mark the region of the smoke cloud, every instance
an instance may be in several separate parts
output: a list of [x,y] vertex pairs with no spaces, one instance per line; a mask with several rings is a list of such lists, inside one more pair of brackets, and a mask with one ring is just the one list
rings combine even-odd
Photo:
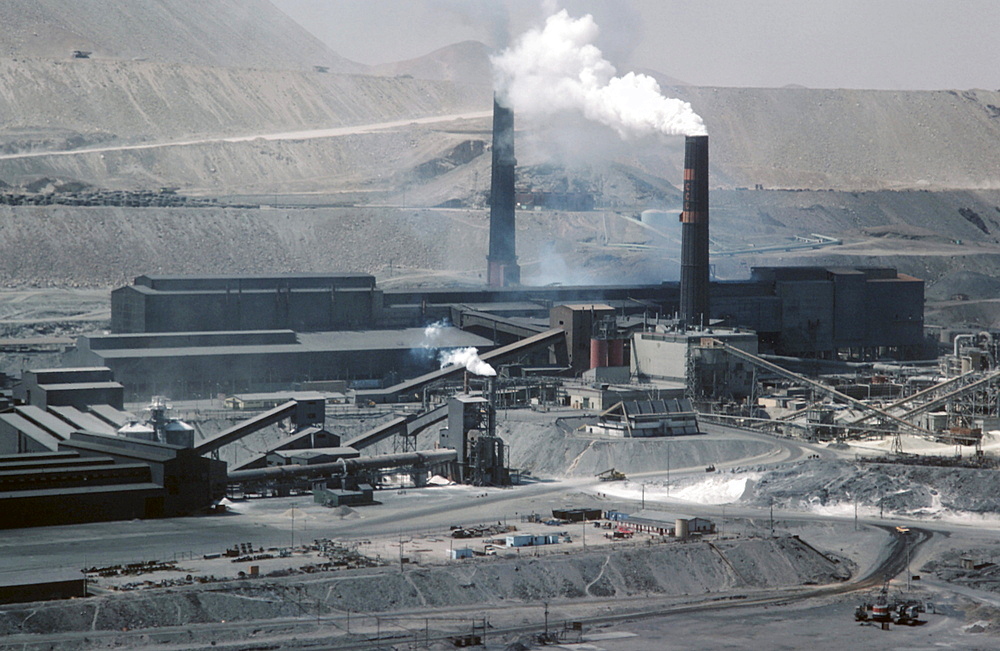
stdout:
[[450,327],[450,323],[446,320],[441,320],[427,325],[424,330],[424,341],[421,346],[424,348],[437,348],[436,344],[442,335],[445,328]]
[[496,371],[490,364],[482,360],[478,354],[478,350],[474,347],[463,348],[442,352],[439,359],[442,368],[453,365],[459,365],[463,366],[470,372],[476,375],[483,376],[496,376]]
[[598,26],[590,14],[577,19],[571,18],[565,9],[548,17],[543,28],[534,28],[522,35],[512,47],[492,58],[496,87],[500,100],[515,110],[519,116],[549,116],[561,113],[579,113],[588,119],[611,127],[624,139],[655,135],[707,135],[703,119],[693,111],[690,104],[679,99],[664,97],[656,80],[646,75],[629,72],[622,77],[594,44],[598,34]]

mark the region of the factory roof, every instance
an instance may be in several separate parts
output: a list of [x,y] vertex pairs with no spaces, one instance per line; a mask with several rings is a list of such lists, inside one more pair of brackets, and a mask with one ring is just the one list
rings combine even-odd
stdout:
[[135,277],[134,282],[144,281],[163,282],[174,281],[178,282],[227,281],[284,281],[297,280],[308,281],[320,279],[359,278],[375,278],[370,274],[359,272],[309,272],[305,273],[271,274],[243,274],[235,275],[225,274],[192,276],[188,275],[156,274],[145,274]]
[[55,450],[61,439],[24,418],[15,413],[4,413],[0,415],[0,420],[8,424],[16,430],[33,439],[38,443],[50,449]]
[[85,390],[94,390],[123,388],[123,385],[118,382],[112,381],[101,381],[97,382],[62,383],[40,384],[39,388],[49,392],[62,391]]
[[[116,445],[114,441],[102,442],[98,439],[87,440],[74,437],[68,441],[61,442],[60,446],[100,453],[115,457],[120,457],[163,463],[172,460],[177,456],[174,451],[167,449],[127,447],[123,445]],[[123,437],[107,437],[111,438],[125,438]],[[131,441],[138,441],[138,439],[131,439]]]
[[183,348],[226,345],[231,346],[294,344],[298,342],[296,333],[289,329],[273,329],[269,330],[204,331],[152,333],[128,333],[118,334],[84,335],[79,338],[80,342],[92,350],[114,349]]
[[77,454],[73,452],[59,451],[47,451],[43,452],[19,453],[18,454],[0,455],[0,464],[4,464],[12,462],[17,462],[28,461],[32,462],[52,460],[65,460],[79,458]]
[[76,429],[61,419],[34,405],[24,405],[15,408],[15,412],[40,426],[56,436],[64,439],[69,437]]
[[628,515],[628,521],[642,523],[668,523],[672,525],[678,519],[693,520],[696,516],[686,514],[653,510],[642,510]]
[[86,430],[101,433],[114,434],[116,429],[93,415],[84,413],[72,406],[50,406],[48,410],[61,418],[79,430]]
[[598,310],[611,310],[615,308],[605,303],[565,303],[554,307],[564,307],[575,311]]
[[327,290],[334,286],[339,291],[346,287],[356,287],[375,288],[375,277],[369,274],[353,272],[338,273],[266,274],[246,275],[184,276],[178,275],[143,275],[135,278],[132,285],[119,288],[115,291],[126,289],[142,291],[189,292],[193,290],[203,290],[227,292],[262,290],[298,291],[304,288],[323,288]]
[[58,475],[68,473],[90,473],[109,470],[114,471],[139,470],[148,471],[150,466],[143,463],[117,464],[113,462],[82,467],[53,467],[31,468],[7,468],[0,470],[0,480],[9,478],[24,477],[36,477],[43,478],[47,475]]
[[260,354],[300,354],[378,350],[441,349],[468,347],[489,348],[494,345],[491,340],[448,326],[435,338],[431,349],[423,328],[411,328],[399,330],[372,330],[298,333],[298,343],[243,346],[239,345],[201,346],[163,348],[153,347],[138,349],[127,348],[92,350],[94,354],[106,359],[175,357],[184,356],[218,356]]
[[119,410],[109,405],[103,404],[97,405],[88,405],[88,410],[100,418],[114,427],[121,427],[132,421],[136,420],[136,416],[128,412]]
[[278,391],[276,392],[250,393],[244,393],[234,394],[230,396],[246,402],[257,401],[278,400],[282,402],[286,402],[290,400],[318,400],[325,399],[327,394],[314,391]]
[[89,373],[95,372],[108,373],[112,373],[109,368],[101,366],[95,366],[91,367],[76,367],[58,368],[32,369],[28,372],[37,376],[44,374],[66,374]]
[[113,463],[114,461],[111,457],[93,456],[81,456],[75,452],[52,453],[60,456],[54,457],[30,458],[44,453],[29,453],[20,455],[28,458],[21,460],[0,460],[0,471],[34,468],[72,468],[77,467],[82,468]]
[[3,500],[12,500],[36,497],[59,497],[82,494],[119,493],[138,491],[163,492],[163,488],[156,483],[142,483],[86,486],[82,487],[68,487],[20,491],[0,492],[0,505]]

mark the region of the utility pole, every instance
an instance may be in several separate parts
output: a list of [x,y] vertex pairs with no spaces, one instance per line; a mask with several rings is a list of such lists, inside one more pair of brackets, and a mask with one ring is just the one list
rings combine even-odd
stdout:
[[906,558],[907,592],[909,593],[911,588],[910,581],[911,581],[910,560],[909,530],[903,534],[904,536],[904,543],[906,546]]
[[770,534],[773,539],[774,536],[774,528],[773,505],[773,496],[770,500]]
[[666,443],[666,488],[667,496],[669,499],[670,479],[670,444],[669,439]]

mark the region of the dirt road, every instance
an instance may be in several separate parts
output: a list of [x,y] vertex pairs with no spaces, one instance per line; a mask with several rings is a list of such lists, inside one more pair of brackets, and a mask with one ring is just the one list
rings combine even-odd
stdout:
[[94,147],[62,151],[45,151],[0,155],[0,160],[12,160],[56,156],[72,156],[98,153],[161,149],[171,147],[180,147],[219,143],[240,143],[258,140],[269,141],[293,140],[298,141],[364,134],[394,129],[410,125],[425,125],[464,120],[485,118],[491,115],[491,111],[479,111],[456,114],[441,115],[353,126],[237,136],[206,138],[142,144]]

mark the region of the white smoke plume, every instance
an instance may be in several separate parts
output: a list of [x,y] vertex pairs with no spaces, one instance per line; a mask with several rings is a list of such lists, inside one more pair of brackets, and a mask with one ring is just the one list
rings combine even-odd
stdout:
[[478,354],[478,350],[474,347],[467,347],[463,348],[442,352],[439,358],[440,360],[441,368],[452,365],[462,365],[470,372],[476,375],[483,376],[496,376],[496,371],[490,364],[482,360]]
[[679,99],[664,97],[658,84],[651,76],[629,72],[622,77],[594,44],[598,34],[598,26],[590,14],[577,19],[571,18],[565,9],[548,17],[543,28],[534,28],[522,35],[514,45],[492,59],[496,87],[501,99],[520,116],[549,116],[560,113],[576,112],[591,120],[612,128],[624,139],[653,135],[707,135],[703,119],[693,111],[690,104]]
[[450,323],[444,319],[427,325],[424,330],[424,341],[421,346],[424,348],[437,348],[436,343],[443,333],[444,328],[449,327]]

